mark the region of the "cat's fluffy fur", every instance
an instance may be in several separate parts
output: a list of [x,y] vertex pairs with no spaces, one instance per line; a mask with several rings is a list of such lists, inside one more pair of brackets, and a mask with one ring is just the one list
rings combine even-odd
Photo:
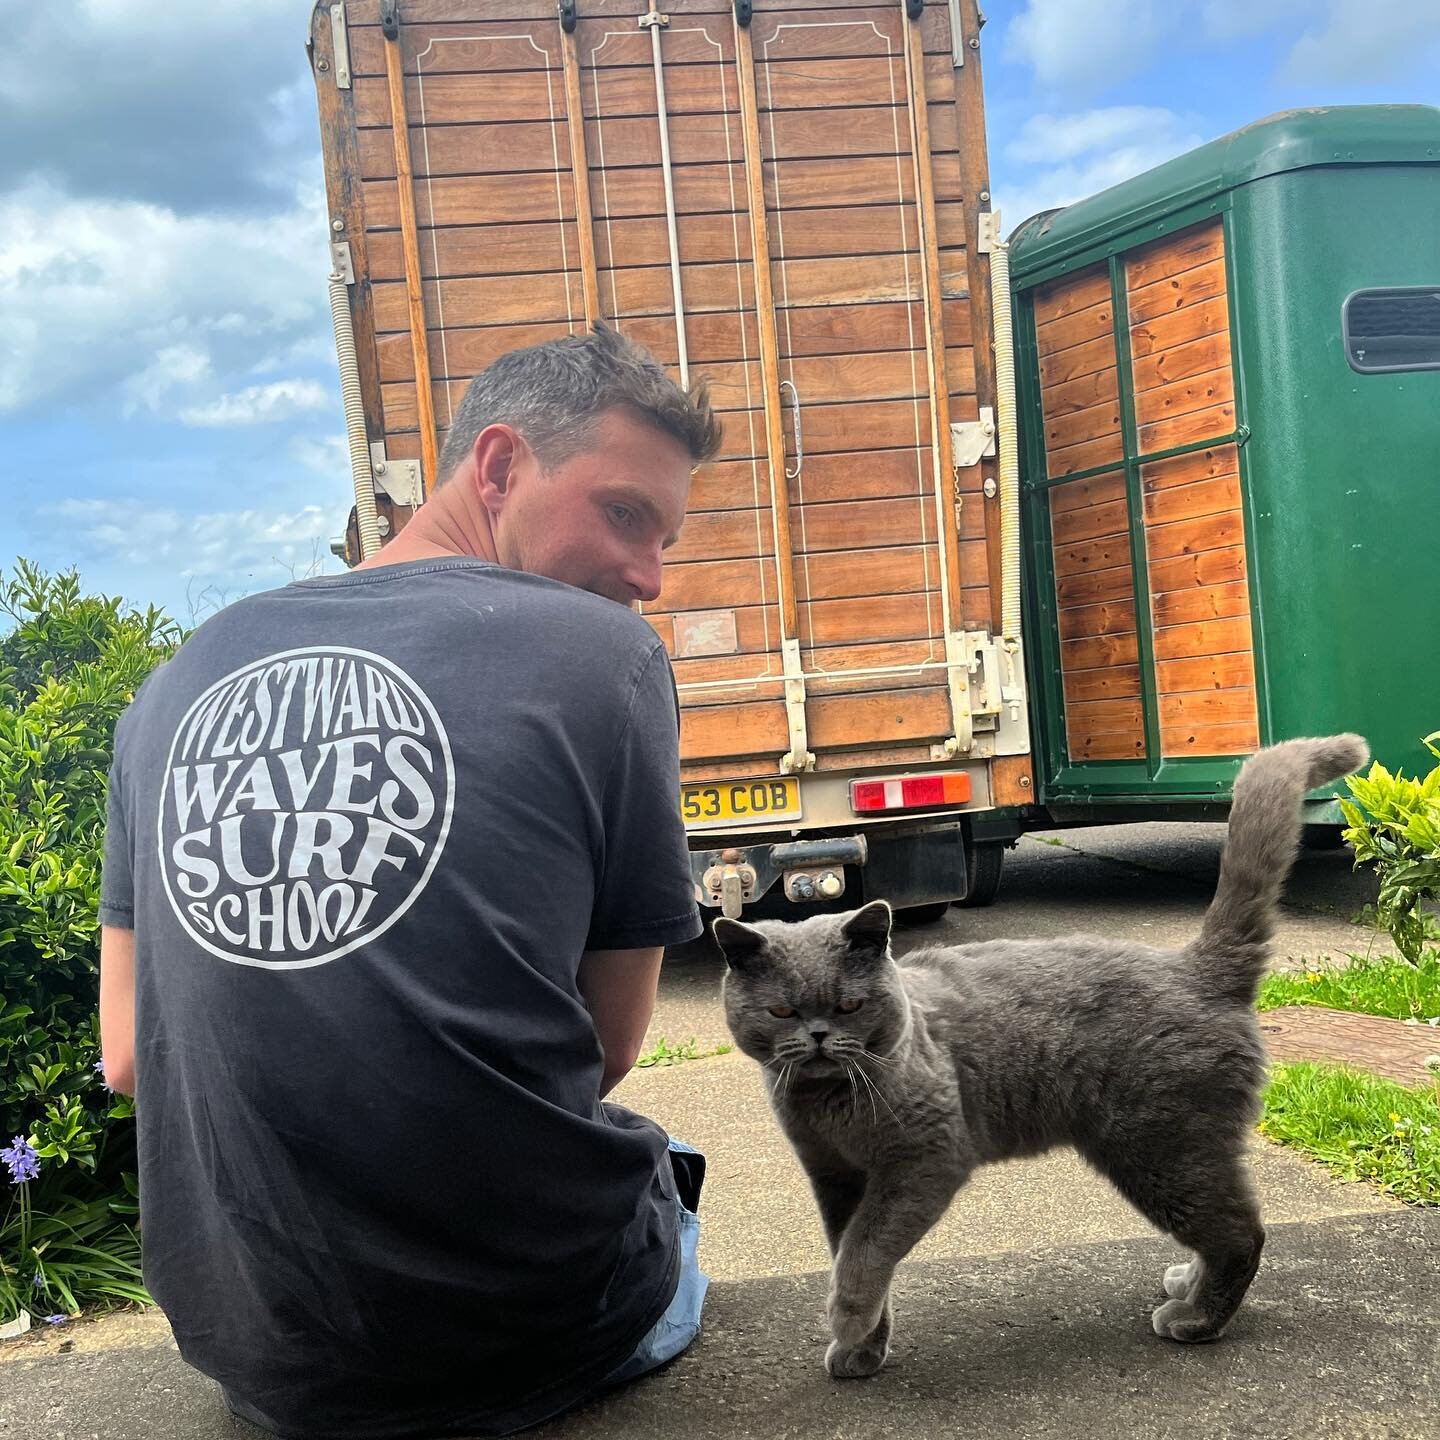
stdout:
[[716,921],[715,934],[728,962],[723,994],[727,1020],[740,1049],[762,1064],[772,1106],[811,1181],[834,1259],[828,1314],[834,1336],[825,1364],[833,1376],[871,1375],[885,1363],[891,1330],[890,1284],[896,1266],[940,1218],[975,1166],[1071,1144],[1151,1220],[1195,1253],[1163,1276],[1167,1298],[1152,1315],[1156,1334],[1185,1342],[1216,1339],[1235,1313],[1257,1269],[1264,1236],[1244,1150],[1258,1110],[1264,1053],[1253,1009],[1281,890],[1297,850],[1304,792],[1360,768],[1369,752],[1360,736],[1291,740],[1255,754],[1237,779],[1218,889],[1196,940],[1179,952],[1086,936],[1040,941],[1001,941],[919,950],[897,963],[889,953],[891,914],[882,901],[846,915],[817,916],[798,923]]

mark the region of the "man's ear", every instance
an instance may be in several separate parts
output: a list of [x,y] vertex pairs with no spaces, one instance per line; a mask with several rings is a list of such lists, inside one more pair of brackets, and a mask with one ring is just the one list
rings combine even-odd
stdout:
[[753,971],[767,943],[762,932],[752,926],[721,916],[715,920],[713,930],[715,940],[731,969],[740,972]]
[[888,946],[892,927],[892,911],[887,901],[877,900],[866,905],[847,918],[842,926],[842,933],[854,948],[876,951],[883,954]]
[[510,492],[511,481],[518,462],[526,451],[524,439],[513,428],[502,423],[496,423],[483,428],[476,438],[471,454],[475,487],[482,506],[493,518],[498,517]]

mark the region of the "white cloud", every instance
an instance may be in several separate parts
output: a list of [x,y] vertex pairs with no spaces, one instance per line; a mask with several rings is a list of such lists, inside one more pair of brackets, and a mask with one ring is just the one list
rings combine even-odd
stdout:
[[1175,117],[1169,109],[1141,106],[1113,106],[1060,115],[1037,113],[1027,118],[1016,135],[1004,147],[1006,158],[1017,163],[1053,165],[1072,160],[1093,150],[1133,141],[1137,136],[1167,131],[1173,128]]
[[297,379],[287,379],[263,385],[250,386],[238,392],[223,395],[206,403],[182,408],[179,413],[180,422],[189,426],[212,427],[246,425],[288,419],[299,413],[324,407],[330,403],[331,397],[319,382]]
[[1025,10],[1011,21],[1007,34],[1008,56],[1032,65],[1038,84],[1076,93],[1105,88],[1145,68],[1161,41],[1176,27],[1180,6],[1160,0],[1030,0]]
[[1071,204],[1141,173],[1199,145],[1206,138],[1193,127],[1193,119],[1159,107],[1128,106],[1103,108],[1058,115],[1033,115],[1001,153],[992,185],[1007,231],[1038,212]]
[[287,512],[246,509],[189,513],[136,499],[67,499],[44,509],[41,514],[64,525],[79,559],[122,564],[140,583],[148,575],[166,574],[182,582],[190,615],[181,610],[177,618],[192,620],[247,591],[271,588],[295,578],[339,568],[329,551],[329,539],[343,523],[344,515],[314,504]]
[[1292,83],[1319,83],[1341,85],[1371,82],[1393,82],[1425,71],[1433,79],[1434,66],[1440,65],[1440,14],[1433,0],[1390,0],[1390,4],[1376,5],[1373,0],[1330,0],[1327,15],[1296,42],[1282,70],[1282,78]]
[[231,376],[252,375],[256,359],[318,344],[326,329],[328,261],[323,193],[313,187],[297,195],[291,209],[254,224],[206,214],[184,216],[157,205],[70,197],[44,182],[33,182],[0,198],[0,413],[17,413],[45,406],[104,405],[114,390],[131,413],[139,406],[161,414],[167,397],[178,391],[191,406],[215,397],[195,394],[197,382],[215,375],[221,388]]
[[348,437],[344,435],[331,435],[319,439],[301,436],[295,438],[290,445],[290,452],[299,463],[313,472],[330,477],[349,477],[351,473],[351,463]]
[[1212,39],[1225,41],[1257,35],[1278,24],[1310,13],[1314,6],[1314,0],[1204,0],[1200,7],[1205,34]]

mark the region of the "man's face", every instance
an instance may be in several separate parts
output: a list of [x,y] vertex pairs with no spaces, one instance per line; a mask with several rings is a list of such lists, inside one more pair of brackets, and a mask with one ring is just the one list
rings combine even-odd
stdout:
[[545,473],[528,447],[516,453],[504,496],[492,518],[499,559],[507,566],[551,578],[627,605],[654,600],[660,592],[663,552],[678,539],[688,499],[691,459],[682,443],[631,412],[618,408],[607,411],[598,421],[584,450]]

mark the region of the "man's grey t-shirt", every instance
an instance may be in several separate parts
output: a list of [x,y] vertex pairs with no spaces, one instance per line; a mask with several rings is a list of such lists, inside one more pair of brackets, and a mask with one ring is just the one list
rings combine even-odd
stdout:
[[138,1110],[145,1275],[188,1360],[223,1384],[235,1409],[285,1435],[501,1434],[559,1411],[616,1368],[667,1307],[677,1279],[674,1191],[663,1132],[650,1121],[598,1100],[603,1056],[575,980],[581,952],[679,943],[700,933],[679,812],[676,690],[663,647],[641,617],[594,595],[475,560],[415,562],[296,584],[239,602],[209,621],[146,684],[118,728],[100,918],[136,932]]

